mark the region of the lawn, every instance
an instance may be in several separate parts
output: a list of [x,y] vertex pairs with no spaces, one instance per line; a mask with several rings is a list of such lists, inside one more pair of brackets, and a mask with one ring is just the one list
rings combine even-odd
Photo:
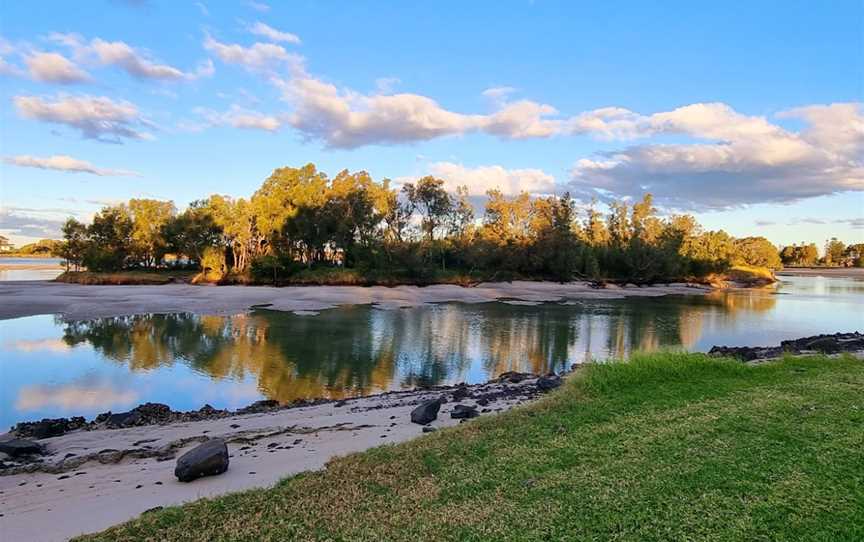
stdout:
[[289,478],[272,489],[251,491],[154,512],[85,540],[366,540],[378,542],[396,540],[561,540],[864,541],[864,362],[854,359],[794,358],[755,367],[693,354],[664,354],[641,356],[628,363],[592,365],[576,372],[565,386],[543,400],[499,416],[488,416],[399,445],[385,446],[332,461],[325,470]]

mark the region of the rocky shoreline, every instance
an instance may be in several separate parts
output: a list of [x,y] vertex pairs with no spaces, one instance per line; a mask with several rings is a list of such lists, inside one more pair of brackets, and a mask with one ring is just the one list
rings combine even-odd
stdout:
[[709,351],[709,355],[721,357],[732,357],[748,362],[779,358],[785,355],[832,354],[838,354],[846,352],[853,353],[864,351],[864,334],[856,332],[848,333],[824,334],[790,340],[782,341],[779,346],[757,347],[737,347],[715,346]]
[[[98,531],[154,508],[256,487],[267,487],[292,474],[324,467],[331,458],[381,445],[406,441],[438,429],[483,418],[530,401],[563,383],[561,376],[506,373],[484,384],[441,386],[342,400],[324,400],[282,405],[262,400],[236,412],[205,408],[191,412],[175,412],[163,405],[149,403],[125,413],[101,415],[89,422],[80,417],[19,424],[14,434],[2,435],[0,481],[0,531],[14,539],[33,539],[35,525],[39,525],[39,540],[64,540],[82,533]],[[58,432],[55,436],[35,437]]]

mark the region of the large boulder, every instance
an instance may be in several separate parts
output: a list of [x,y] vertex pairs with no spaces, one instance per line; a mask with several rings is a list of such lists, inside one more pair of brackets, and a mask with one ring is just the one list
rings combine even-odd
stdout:
[[437,419],[437,416],[442,402],[440,398],[436,398],[436,399],[425,401],[415,408],[411,413],[411,421],[416,424],[425,425]]
[[44,448],[38,443],[29,440],[14,438],[9,440],[0,441],[0,452],[4,453],[13,458],[30,455],[43,455],[45,452]]
[[201,477],[221,474],[227,470],[229,465],[229,457],[226,443],[221,439],[216,438],[207,441],[182,455],[177,461],[174,474],[182,482],[189,482]]
[[450,414],[452,419],[469,419],[474,418],[480,415],[480,414],[475,407],[464,405],[459,404],[454,407]]
[[542,376],[538,379],[536,384],[538,389],[544,392],[550,391],[560,386],[562,382],[561,377],[553,373],[548,375]]

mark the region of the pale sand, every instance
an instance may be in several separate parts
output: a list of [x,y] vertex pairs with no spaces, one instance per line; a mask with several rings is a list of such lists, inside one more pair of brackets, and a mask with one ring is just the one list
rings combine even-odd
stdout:
[[[47,471],[0,476],[0,539],[38,541],[65,540],[78,534],[95,532],[132,518],[155,506],[166,506],[245,489],[270,486],[284,477],[304,471],[322,468],[332,458],[381,445],[401,442],[420,436],[422,427],[410,422],[410,413],[417,403],[454,390],[400,392],[351,400],[340,406],[332,403],[213,420],[110,430],[79,431],[41,441],[51,454],[46,457]],[[173,475],[175,460],[158,461],[156,457],[141,457],[163,450],[176,451],[177,455],[199,443],[188,438],[222,437],[227,441],[231,457],[229,470],[221,475],[181,484]],[[521,402],[522,398],[510,396],[491,401],[486,407],[493,412],[480,416],[492,416],[497,409],[506,410]],[[448,415],[455,402],[443,404],[433,427],[445,427],[458,424]],[[131,452],[118,462],[100,463],[98,451],[114,450]],[[502,384],[490,383],[468,387],[474,393],[493,393],[502,389]],[[512,388],[533,388],[533,379],[519,384],[507,384]],[[102,454],[102,461],[119,454],[109,451]],[[474,405],[474,400],[466,399],[461,404]],[[273,443],[291,448],[267,447]],[[76,454],[64,463],[65,455]]]
[[681,283],[643,287],[615,287],[597,289],[587,282],[556,283],[546,282],[483,283],[473,287],[452,285],[380,287],[324,286],[290,287],[279,288],[259,286],[200,286],[180,284],[120,286],[114,285],[100,286],[57,283],[46,281],[21,281],[17,282],[0,282],[0,320],[40,314],[58,314],[67,319],[82,319],[148,313],[236,314],[266,304],[268,309],[311,315],[318,311],[350,304],[370,304],[382,308],[414,307],[429,303],[456,302],[479,303],[503,300],[525,303],[549,302],[570,299],[611,299],[638,296],[659,296],[671,294],[703,294],[711,288]]

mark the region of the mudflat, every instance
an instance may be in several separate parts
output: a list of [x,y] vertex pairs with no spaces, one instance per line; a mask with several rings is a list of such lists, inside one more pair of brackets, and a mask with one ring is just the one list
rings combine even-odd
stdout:
[[43,314],[55,314],[69,320],[151,313],[177,313],[184,312],[215,315],[234,314],[257,308],[307,314],[344,305],[370,304],[382,308],[412,307],[430,303],[458,302],[479,303],[498,301],[523,304],[560,301],[566,299],[612,299],[641,296],[650,297],[679,294],[704,294],[712,289],[706,286],[684,283],[644,286],[628,285],[624,286],[608,285],[602,289],[589,282],[571,282],[565,283],[524,281],[484,283],[471,287],[449,285],[384,287],[380,286],[308,286],[286,287],[252,286],[205,286],[181,284],[120,286],[116,285],[101,286],[70,284],[47,281],[0,282],[0,320]]

